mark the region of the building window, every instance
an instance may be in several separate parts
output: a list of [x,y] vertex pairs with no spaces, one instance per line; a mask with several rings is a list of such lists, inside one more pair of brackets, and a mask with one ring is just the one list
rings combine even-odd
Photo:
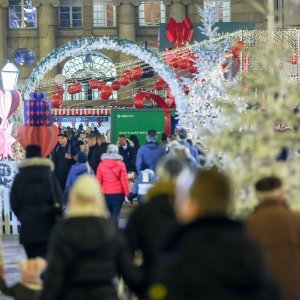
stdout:
[[115,27],[116,25],[116,8],[111,0],[93,0],[93,26],[96,27]]
[[36,28],[37,26],[37,18],[36,9],[29,0],[10,0],[9,3],[9,27],[12,29],[32,28]]
[[82,27],[83,25],[82,9],[82,5],[81,1],[61,0],[60,3],[59,15],[60,17],[60,27],[69,28],[75,28]]
[[139,25],[142,26],[158,26],[160,22],[165,24],[166,16],[166,10],[165,6],[162,1],[148,0],[146,1],[142,1],[139,7]]
[[213,3],[217,6],[217,9],[219,20],[225,22],[230,22],[231,20],[231,1],[229,0],[217,0],[219,1],[206,0],[204,3],[204,8],[205,8],[208,2]]

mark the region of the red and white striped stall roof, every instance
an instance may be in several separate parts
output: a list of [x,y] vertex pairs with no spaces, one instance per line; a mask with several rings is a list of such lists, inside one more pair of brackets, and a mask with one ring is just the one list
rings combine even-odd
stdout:
[[111,112],[111,109],[107,108],[52,108],[52,112],[53,116],[78,116],[91,115],[96,116],[94,115],[106,116],[110,116]]

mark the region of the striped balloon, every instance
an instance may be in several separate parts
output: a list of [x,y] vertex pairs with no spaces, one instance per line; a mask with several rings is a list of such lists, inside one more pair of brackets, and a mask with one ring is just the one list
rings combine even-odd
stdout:
[[29,145],[37,145],[41,147],[43,157],[47,157],[55,147],[58,141],[59,130],[56,125],[53,124],[52,126],[33,127],[21,125],[18,129],[17,137],[21,145],[25,149]]
[[11,116],[12,116],[14,112],[18,109],[19,106],[22,98],[20,92],[16,90],[2,92],[4,91],[0,90],[0,117],[3,119],[7,119]]
[[14,113],[18,108],[22,99],[22,97],[19,91],[15,90],[11,90],[13,91],[10,91],[11,95],[11,105],[9,113],[8,118],[14,114]]

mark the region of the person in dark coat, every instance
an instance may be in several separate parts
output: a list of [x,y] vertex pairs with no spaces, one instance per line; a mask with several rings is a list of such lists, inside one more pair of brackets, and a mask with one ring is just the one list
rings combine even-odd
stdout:
[[289,209],[285,200],[285,195],[281,180],[276,177],[265,177],[258,181],[255,187],[258,200],[259,203],[254,212],[250,215],[246,221],[248,230],[253,238],[258,242],[262,249],[267,262],[274,277],[280,285],[284,300],[296,299],[300,299],[300,285],[299,287],[300,278],[300,214],[292,211]]
[[74,149],[71,144],[68,140],[68,136],[67,133],[60,133],[58,136],[58,143],[54,150],[52,152],[52,158],[55,168],[55,175],[56,175],[61,187],[61,190],[64,191],[69,171],[72,165],[75,163],[74,156],[76,154]]
[[162,161],[158,168],[158,181],[148,192],[146,196],[146,202],[134,210],[130,216],[125,231],[131,251],[134,253],[140,251],[143,257],[143,266],[145,273],[145,281],[141,298],[146,299],[147,290],[155,256],[162,238],[176,223],[175,216],[173,208],[173,204],[175,196],[175,182],[177,177],[186,166],[183,162],[172,158],[167,158]]
[[175,210],[177,218],[182,223],[164,242],[154,273],[153,282],[149,290],[149,299],[184,300],[199,300],[203,299],[226,300],[253,300],[280,299],[280,295],[272,283],[258,245],[248,236],[245,226],[241,223],[228,218],[227,213],[231,199],[232,191],[230,182],[226,175],[215,170],[207,170],[196,173],[196,178],[192,180],[191,176],[185,172],[178,179],[179,198],[175,199]]
[[125,164],[127,172],[136,172],[135,162],[136,156],[134,149],[129,143],[126,138],[125,135],[119,135],[118,143],[119,149],[119,154],[123,157],[123,161]]
[[97,154],[100,158],[100,162],[102,161],[101,159],[102,155],[106,153],[107,151],[107,149],[110,143],[108,143],[107,144],[105,135],[102,134],[97,137],[97,141],[99,145],[99,148],[97,148]]
[[26,149],[26,159],[19,165],[19,172],[16,176],[12,185],[10,196],[10,204],[13,211],[20,222],[21,226],[20,231],[20,242],[24,247],[28,258],[34,258],[38,256],[45,257],[49,238],[56,221],[57,216],[54,207],[55,203],[62,204],[62,193],[58,182],[53,172],[54,166],[51,160],[41,157],[41,151],[40,147],[33,145],[29,145]]
[[143,165],[148,165],[152,171],[156,170],[156,168],[159,162],[165,154],[165,149],[161,147],[157,141],[157,133],[156,131],[152,129],[147,132],[147,143],[140,147],[137,153],[136,164],[137,173],[141,171]]
[[72,166],[69,172],[64,193],[64,205],[68,204],[67,203],[68,195],[71,188],[79,176],[83,175],[84,174],[88,174],[95,175],[94,171],[93,170],[90,166],[87,160],[87,155],[84,151],[79,151],[77,154],[77,163]]
[[140,143],[138,137],[135,135],[131,135],[130,134],[129,139],[133,144],[134,145],[133,147],[135,151],[135,155],[137,155],[137,152],[140,147]]
[[114,285],[114,279],[118,274],[122,276],[129,287],[138,290],[141,281],[143,277],[138,268],[134,267],[133,261],[124,238],[119,232],[114,222],[108,217],[109,215],[100,186],[97,181],[93,176],[87,174],[78,178],[70,192],[69,207],[69,217],[61,222],[56,228],[54,232],[49,251],[48,262],[49,266],[45,274],[44,288],[40,300],[100,300],[118,300],[116,289]]
[[100,151],[100,147],[98,143],[97,142],[97,136],[92,133],[88,135],[87,134],[86,140],[89,147],[88,157],[88,161],[94,172],[95,174],[97,170],[97,168],[101,160]]

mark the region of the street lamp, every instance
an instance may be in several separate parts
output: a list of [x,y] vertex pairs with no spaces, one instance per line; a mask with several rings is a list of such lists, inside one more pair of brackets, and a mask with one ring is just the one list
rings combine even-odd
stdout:
[[12,63],[8,62],[7,63],[4,67],[1,72],[1,74],[3,85],[3,89],[6,90],[15,90],[17,85],[18,75],[19,77],[19,72],[18,68]]

